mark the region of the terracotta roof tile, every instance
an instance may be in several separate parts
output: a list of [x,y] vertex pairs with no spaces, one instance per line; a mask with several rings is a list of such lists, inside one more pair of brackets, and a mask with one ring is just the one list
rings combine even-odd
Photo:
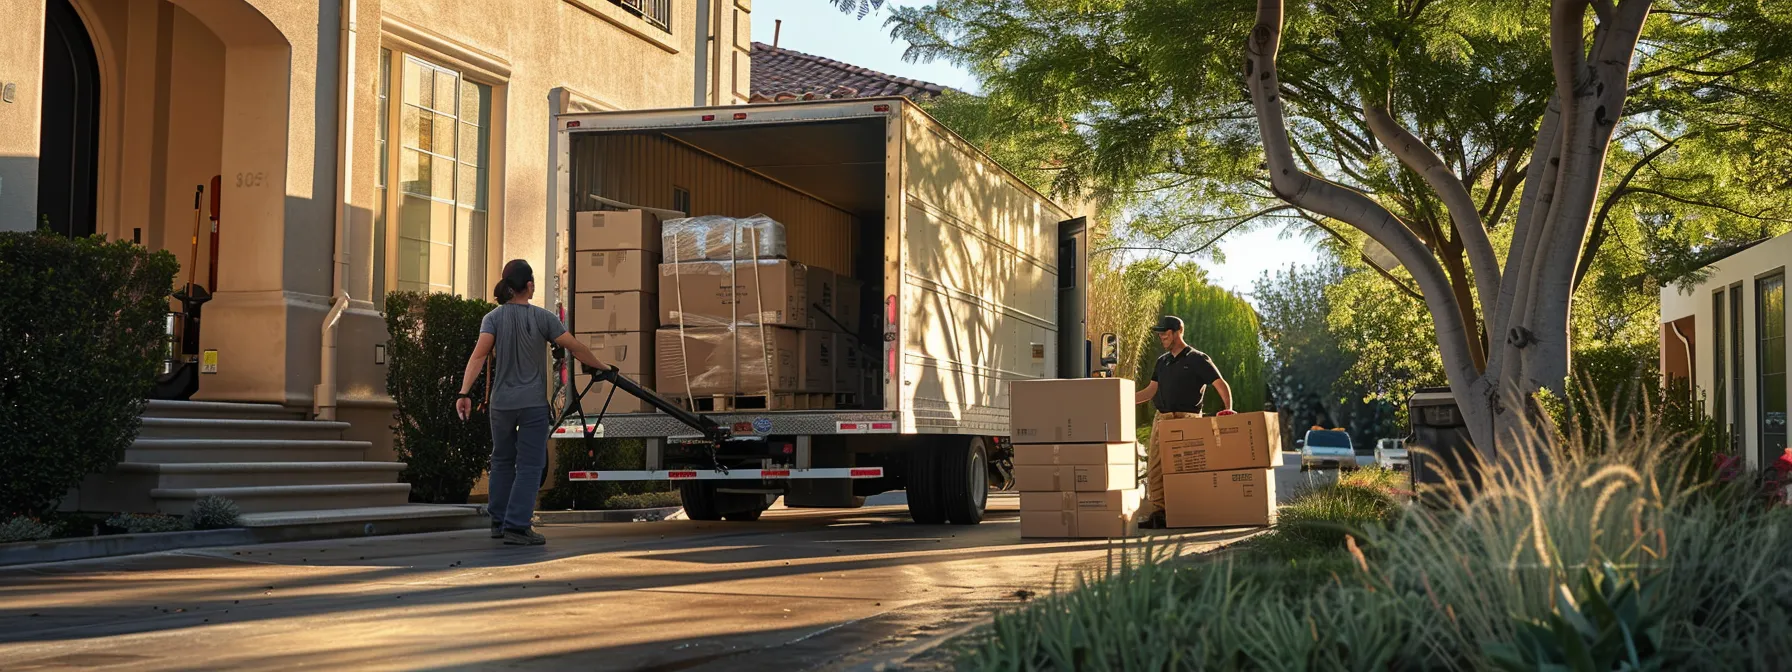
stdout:
[[755,42],[751,52],[751,103],[893,96],[903,96],[916,100],[927,100],[943,94],[948,88],[933,83],[894,76],[827,58]]

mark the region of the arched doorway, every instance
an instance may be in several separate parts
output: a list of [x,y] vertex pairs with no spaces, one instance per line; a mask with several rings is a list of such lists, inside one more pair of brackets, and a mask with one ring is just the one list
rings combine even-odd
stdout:
[[69,0],[46,0],[38,191],[38,220],[60,234],[73,237],[91,235],[96,231],[96,211],[100,101],[99,64],[89,32]]

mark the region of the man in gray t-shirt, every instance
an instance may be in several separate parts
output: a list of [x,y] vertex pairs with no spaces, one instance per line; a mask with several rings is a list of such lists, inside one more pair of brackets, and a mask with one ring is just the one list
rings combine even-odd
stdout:
[[493,441],[488,511],[492,517],[492,537],[514,545],[541,545],[546,539],[532,530],[535,498],[545,474],[547,442],[552,419],[547,397],[547,345],[558,345],[592,369],[614,369],[597,357],[586,345],[569,334],[557,316],[546,309],[528,304],[535,290],[533,270],[521,259],[507,263],[493,295],[500,305],[483,317],[480,336],[466,366],[455,404],[460,418],[467,419],[473,407],[470,391],[489,355],[495,360],[489,387],[491,429]]

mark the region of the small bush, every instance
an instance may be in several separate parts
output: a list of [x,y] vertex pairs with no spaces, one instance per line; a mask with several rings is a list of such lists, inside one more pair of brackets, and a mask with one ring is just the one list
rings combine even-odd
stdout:
[[206,496],[195,501],[187,518],[193,529],[201,530],[224,529],[237,527],[240,519],[240,509],[233,500],[212,496]]
[[154,533],[183,531],[192,529],[187,520],[162,514],[119,514],[105,521],[105,525],[129,534]]
[[484,375],[472,388],[476,406],[467,421],[458,418],[454,405],[466,364],[478,339],[481,319],[496,306],[490,302],[437,293],[395,292],[387,295],[385,308],[389,340],[390,363],[386,388],[396,403],[395,450],[406,467],[400,478],[412,485],[411,501],[431,503],[465,503],[473,486],[488,467],[492,452],[489,415],[483,405]]
[[135,438],[145,402],[164,359],[165,317],[177,263],[171,253],[150,251],[124,241],[108,243],[101,237],[69,239],[46,233],[0,233],[0,336],[0,426],[0,518],[47,515],[84,476],[114,466]]
[[549,448],[556,451],[557,472],[552,475],[555,487],[542,493],[540,508],[546,510],[598,510],[618,508],[651,508],[632,506],[611,506],[610,502],[617,497],[655,492],[670,493],[670,485],[665,483],[604,481],[572,481],[567,477],[570,471],[594,470],[641,469],[645,463],[643,441],[624,439],[583,439],[553,441]]
[[613,496],[604,502],[603,508],[608,510],[629,509],[645,509],[681,506],[681,499],[679,493],[667,491]]
[[11,518],[0,524],[0,543],[41,540],[53,537],[59,532],[58,526],[40,521],[36,519],[20,516]]

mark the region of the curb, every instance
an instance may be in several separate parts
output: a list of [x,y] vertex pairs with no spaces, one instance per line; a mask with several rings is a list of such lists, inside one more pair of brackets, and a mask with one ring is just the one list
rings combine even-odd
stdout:
[[253,530],[245,528],[115,535],[0,544],[0,566],[21,565],[139,554],[182,549],[251,544],[258,543],[257,535]]
[[611,523],[648,522],[686,519],[681,506],[640,509],[601,510],[577,511],[537,511],[536,515],[541,524]]

